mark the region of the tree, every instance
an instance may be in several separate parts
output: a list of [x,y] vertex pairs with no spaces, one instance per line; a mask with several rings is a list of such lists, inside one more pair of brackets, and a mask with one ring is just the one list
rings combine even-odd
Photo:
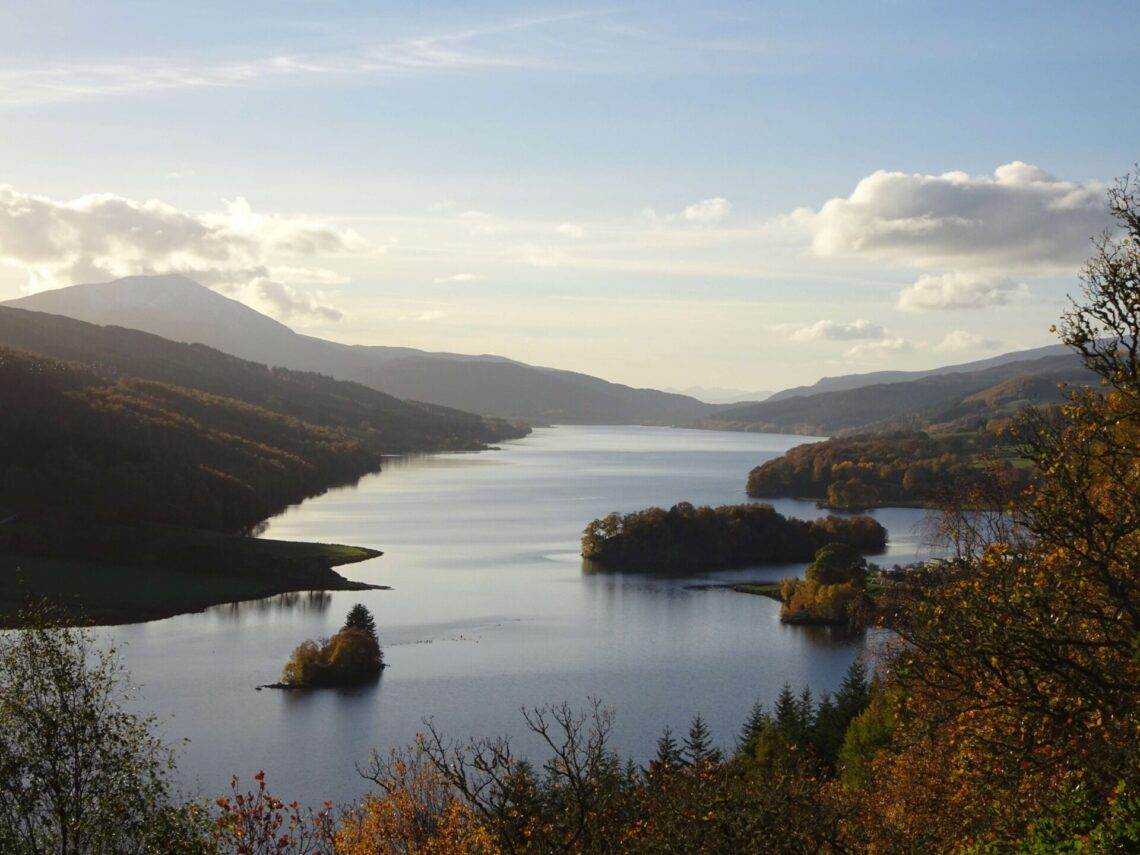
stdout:
[[105,853],[194,852],[204,845],[202,818],[195,810],[176,807],[171,799],[172,752],[155,734],[155,720],[126,711],[135,693],[113,647],[101,649],[90,630],[59,625],[50,613],[42,611],[24,615],[25,629],[0,635],[0,851],[73,855]]
[[650,761],[649,770],[650,774],[666,773],[684,765],[684,758],[681,749],[672,733],[671,729],[666,725],[656,744],[656,756]]
[[722,758],[721,751],[713,746],[711,733],[702,717],[698,714],[693,719],[683,743],[682,755],[689,766],[709,765],[719,763]]
[[374,640],[377,640],[377,635],[375,621],[371,613],[363,604],[357,603],[350,610],[347,615],[343,628],[348,629],[352,628],[362,630]]
[[1106,820],[1121,832],[1135,817],[1114,814],[1119,794],[1140,791],[1140,455],[1140,198],[1135,177],[1124,177],[1108,197],[1121,230],[1102,237],[1083,274],[1083,293],[1062,319],[1061,336],[1102,379],[1099,388],[1076,388],[1061,409],[1025,413],[1011,429],[1021,455],[1033,463],[1036,473],[1025,498],[1007,508],[1007,524],[988,527],[996,537],[987,543],[968,522],[958,560],[911,577],[887,612],[904,643],[892,668],[906,700],[896,714],[868,715],[851,737],[856,757],[874,753],[853,744],[861,729],[861,742],[874,748],[889,735],[893,751],[856,765],[853,777],[868,777],[875,804],[863,816],[881,848],[920,849],[949,834],[999,848],[1051,825],[1074,838],[1105,829]]
[[812,561],[807,567],[805,575],[806,579],[824,585],[837,585],[855,581],[860,586],[864,583],[866,575],[866,560],[857,549],[844,543],[834,542],[826,545],[817,550]]

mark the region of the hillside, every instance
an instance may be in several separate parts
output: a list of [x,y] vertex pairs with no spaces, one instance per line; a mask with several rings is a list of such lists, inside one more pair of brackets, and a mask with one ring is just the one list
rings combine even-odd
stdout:
[[941,429],[972,430],[993,419],[1006,417],[1027,403],[1049,403],[1061,401],[1058,383],[1078,384],[1091,382],[1093,375],[1070,353],[1002,364],[978,371],[939,374],[905,382],[884,383],[845,391],[824,392],[720,410],[700,422],[706,428],[823,435],[924,429],[937,425]]
[[432,353],[401,347],[346,345],[298,334],[286,326],[180,275],[129,277],[105,283],[78,285],[28,296],[2,305],[146,331],[176,341],[199,342],[245,359],[305,371],[314,371],[365,385],[399,398],[425,402],[486,415],[544,423],[679,424],[692,422],[718,409],[688,396],[625,386],[574,372],[532,366],[496,356],[470,356],[448,353]]
[[972,485],[981,486],[983,473],[989,489],[998,491],[994,498],[1009,499],[1019,494],[1029,482],[1030,470],[1007,449],[1001,446],[992,431],[928,434],[920,431],[848,436],[796,446],[780,457],[756,466],[749,474],[745,491],[752,498],[773,498],[789,496],[817,501],[820,506],[838,510],[857,510],[886,506],[934,506],[949,490],[963,491]]
[[103,382],[135,377],[231,399],[321,427],[351,430],[377,454],[469,448],[519,434],[519,430],[500,421],[440,407],[403,401],[358,384],[340,381],[314,373],[269,368],[203,346],[178,343],[135,330],[99,326],[63,317],[0,306],[0,346],[23,350],[82,366]]
[[1065,355],[1069,351],[1062,345],[1057,344],[1003,354],[986,359],[922,370],[908,371],[882,371],[826,377],[809,386],[798,386],[779,391],[763,399],[767,401],[777,401],[827,392],[846,391],[883,384],[907,382],[945,374],[960,373],[974,373],[1017,362],[1028,362],[1046,357]]
[[[123,351],[85,347],[73,338],[62,349],[89,352],[84,365],[6,348],[0,349],[0,471],[0,517],[34,515],[69,521],[177,524],[232,532],[253,524],[299,500],[379,468],[382,452],[474,447],[507,434],[473,416],[419,410],[366,389],[312,375],[270,370],[210,351],[131,332],[118,345]],[[132,338],[170,356],[169,360],[128,353]],[[67,320],[69,326],[93,333],[96,340],[117,333]],[[34,328],[37,315],[2,309],[0,317],[11,323],[11,315],[27,315],[23,329]],[[178,361],[199,357],[191,378]],[[90,354],[117,357],[119,371]],[[134,365],[142,376],[130,376],[120,369],[123,364]],[[11,340],[7,323],[0,341]]]
[[218,603],[298,590],[360,588],[332,571],[331,566],[375,557],[375,551],[326,545],[278,543],[236,536],[289,505],[380,468],[383,453],[473,448],[526,431],[506,423],[428,405],[406,403],[360,385],[247,362],[201,345],[179,344],[136,331],[96,326],[53,315],[0,307],[0,599],[0,624],[7,625],[29,597],[46,597],[91,619],[116,622],[151,619]]

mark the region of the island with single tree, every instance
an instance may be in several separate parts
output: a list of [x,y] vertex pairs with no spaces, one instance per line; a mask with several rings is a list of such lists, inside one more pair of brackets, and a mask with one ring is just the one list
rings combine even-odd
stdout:
[[768,504],[752,503],[714,507],[679,503],[667,510],[655,507],[627,514],[613,513],[591,522],[584,530],[581,545],[583,558],[611,568],[631,571],[688,572],[766,564],[784,564],[811,560],[820,548],[834,542],[844,544],[862,553],[880,553],[886,548],[887,532],[881,524],[869,516],[841,517],[831,516],[810,521],[785,517]]
[[299,689],[354,686],[375,681],[380,675],[385,665],[372,614],[363,604],[357,603],[351,608],[341,629],[330,638],[319,643],[310,639],[298,645],[283,670],[282,681],[269,688]]

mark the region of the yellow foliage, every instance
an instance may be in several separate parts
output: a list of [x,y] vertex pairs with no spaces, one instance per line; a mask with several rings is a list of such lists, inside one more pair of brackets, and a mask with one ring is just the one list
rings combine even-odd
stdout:
[[401,759],[394,760],[383,784],[386,791],[370,795],[361,807],[345,818],[336,835],[337,851],[349,855],[482,855],[499,855],[501,849],[467,804],[456,799],[438,773],[422,757],[411,762]]

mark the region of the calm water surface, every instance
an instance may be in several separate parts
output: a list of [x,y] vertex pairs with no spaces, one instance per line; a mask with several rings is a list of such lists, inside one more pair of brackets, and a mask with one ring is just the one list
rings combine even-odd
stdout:
[[[749,468],[806,440],[801,437],[630,427],[563,427],[544,429],[492,452],[393,459],[383,472],[295,507],[271,522],[266,537],[348,543],[381,549],[382,558],[340,569],[350,578],[392,586],[393,590],[287,596],[108,631],[125,647],[125,662],[142,689],[139,707],[156,713],[169,742],[190,741],[180,750],[179,775],[189,792],[213,797],[226,788],[233,773],[247,779],[263,768],[275,794],[310,802],[350,800],[366,789],[353,768],[371,752],[408,744],[430,715],[441,730],[454,737],[511,735],[517,750],[539,754],[521,725],[520,708],[568,700],[579,707],[596,697],[616,709],[615,748],[643,763],[664,726],[682,734],[695,714],[703,715],[721,746],[730,747],[754,700],[771,702],[785,681],[821,692],[835,689],[851,661],[872,642],[839,638],[830,630],[782,626],[776,601],[727,591],[686,589],[695,583],[777,579],[804,570],[802,565],[723,571],[684,579],[625,575],[585,575],[578,553],[580,532],[589,521],[606,513],[685,501],[709,505],[747,501],[742,488]],[[305,693],[253,690],[275,679],[296,643],[333,634],[355,601],[373,610],[389,667],[375,687]],[[924,553],[920,510],[886,509],[874,513],[891,533],[888,561],[908,561]],[[813,518],[820,514],[810,503],[782,500],[773,503],[784,514]]]

